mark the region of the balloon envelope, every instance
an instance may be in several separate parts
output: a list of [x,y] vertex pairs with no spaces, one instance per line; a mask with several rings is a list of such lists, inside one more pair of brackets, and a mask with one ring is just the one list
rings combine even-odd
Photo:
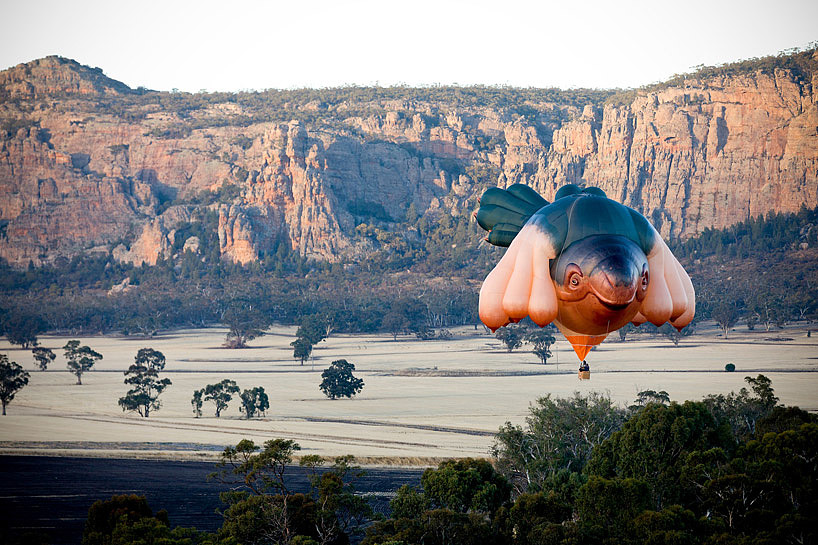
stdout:
[[528,187],[516,183],[505,190],[494,188],[485,191],[475,215],[480,226],[489,232],[486,241],[499,246],[507,246],[508,250],[483,283],[480,294],[480,318],[492,331],[528,316],[541,327],[553,322],[571,343],[580,361],[610,334],[630,322],[640,324],[649,321],[658,326],[668,321],[680,330],[692,321],[695,310],[695,293],[689,277],[650,222],[637,211],[607,198],[602,190],[591,187],[583,189],[570,183],[560,188],[553,203],[549,203]]

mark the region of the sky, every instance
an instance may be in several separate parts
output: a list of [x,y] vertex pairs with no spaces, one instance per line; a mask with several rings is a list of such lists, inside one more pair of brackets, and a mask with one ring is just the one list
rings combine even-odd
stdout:
[[664,80],[675,74],[688,72],[698,65],[713,65],[805,47],[818,39],[818,0],[592,0],[532,1],[510,0],[303,0],[290,2],[250,0],[180,2],[175,0],[121,2],[114,0],[0,0],[0,69],[53,54],[102,68],[108,76],[132,86],[159,90],[208,91],[360,85],[396,85],[473,84],[573,88],[632,88]]

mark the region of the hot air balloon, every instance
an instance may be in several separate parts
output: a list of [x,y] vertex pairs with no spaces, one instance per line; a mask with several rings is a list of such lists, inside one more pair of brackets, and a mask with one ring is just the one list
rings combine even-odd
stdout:
[[480,226],[489,232],[486,240],[491,244],[508,247],[504,256],[486,278],[480,291],[479,314],[483,323],[493,331],[527,316],[541,327],[553,322],[571,343],[579,359],[583,361],[592,347],[598,345],[610,334],[630,322],[639,325],[647,321],[659,326],[668,321],[680,330],[692,321],[695,310],[695,293],[689,277],[650,222],[639,212],[612,200],[599,188],[568,184],[558,189],[553,203],[549,203],[527,185],[515,184],[505,189],[491,188],[484,193],[475,216]]

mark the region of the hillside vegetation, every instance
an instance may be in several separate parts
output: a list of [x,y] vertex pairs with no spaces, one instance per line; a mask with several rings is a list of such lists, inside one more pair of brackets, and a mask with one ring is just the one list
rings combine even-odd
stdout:
[[[17,271],[7,266],[0,271],[5,329],[29,326],[37,331],[104,332],[150,335],[164,328],[197,327],[223,322],[228,310],[252,304],[262,326],[272,323],[297,324],[310,315],[330,320],[337,331],[358,332],[388,331],[383,319],[392,310],[414,308],[412,322],[417,333],[454,325],[477,324],[477,296],[481,281],[501,257],[503,250],[484,243],[480,228],[468,217],[445,218],[435,225],[421,219],[407,220],[402,227],[415,233],[412,238],[397,237],[373,227],[371,237],[380,238],[383,246],[368,259],[355,263],[311,263],[284,247],[268,258],[244,266],[215,259],[204,262],[190,251],[148,267],[118,263],[110,257],[80,257],[53,266]],[[723,230],[710,230],[673,248],[690,274],[697,291],[697,320],[712,318],[726,305],[734,311],[735,319],[772,328],[792,320],[816,319],[818,305],[818,210],[803,209],[799,214],[773,214],[744,222]],[[202,234],[208,231],[198,224],[190,228],[201,235],[204,247],[212,252],[217,241]]]

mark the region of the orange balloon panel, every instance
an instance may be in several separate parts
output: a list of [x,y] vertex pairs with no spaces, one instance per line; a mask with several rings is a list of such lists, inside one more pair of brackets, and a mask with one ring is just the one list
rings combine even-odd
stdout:
[[555,323],[565,337],[571,344],[580,361],[584,360],[593,347],[601,344],[607,338],[608,334],[594,335],[589,335],[578,333],[569,329],[560,323],[555,321]]

